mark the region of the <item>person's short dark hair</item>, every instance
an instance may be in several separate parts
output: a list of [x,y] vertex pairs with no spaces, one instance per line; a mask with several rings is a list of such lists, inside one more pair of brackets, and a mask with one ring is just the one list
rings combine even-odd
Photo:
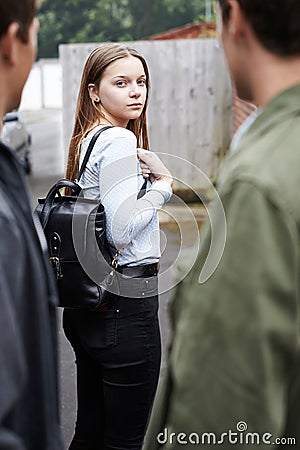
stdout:
[[[237,0],[242,10],[261,44],[269,51],[282,57],[300,54],[300,0]],[[219,0],[222,12],[223,19],[226,24],[230,16],[230,6],[227,0]]]
[[17,22],[20,27],[18,35],[22,42],[27,43],[28,37],[28,30],[30,25],[36,14],[37,6],[37,0],[0,0],[0,38],[5,34],[9,26],[13,22]]

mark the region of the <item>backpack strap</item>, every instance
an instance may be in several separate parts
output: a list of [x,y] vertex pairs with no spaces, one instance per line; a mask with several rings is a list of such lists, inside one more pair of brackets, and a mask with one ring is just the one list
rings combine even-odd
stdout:
[[112,126],[105,126],[96,132],[93,136],[90,142],[83,161],[77,176],[77,181],[79,181],[85,168],[89,158],[94,146],[97,139],[102,132],[110,128],[112,128]]
[[146,193],[147,183],[147,179],[145,179],[143,184],[140,190],[137,195],[137,199],[139,199],[145,195]]

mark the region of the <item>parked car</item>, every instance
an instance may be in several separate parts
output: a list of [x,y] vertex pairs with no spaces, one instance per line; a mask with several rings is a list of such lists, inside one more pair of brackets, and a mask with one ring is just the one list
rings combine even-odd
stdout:
[[1,138],[3,142],[7,144],[11,148],[16,151],[17,156],[23,166],[26,173],[30,174],[32,170],[31,155],[31,145],[32,141],[31,136],[26,127],[18,111],[14,111],[7,113],[4,117],[3,129]]

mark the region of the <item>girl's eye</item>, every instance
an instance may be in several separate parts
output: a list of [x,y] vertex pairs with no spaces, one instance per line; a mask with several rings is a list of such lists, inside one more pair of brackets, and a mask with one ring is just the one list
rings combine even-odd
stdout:
[[122,87],[126,85],[126,82],[124,81],[117,81],[116,84],[117,86]]
[[141,85],[145,85],[146,84],[146,80],[144,79],[142,79],[138,81],[138,84]]

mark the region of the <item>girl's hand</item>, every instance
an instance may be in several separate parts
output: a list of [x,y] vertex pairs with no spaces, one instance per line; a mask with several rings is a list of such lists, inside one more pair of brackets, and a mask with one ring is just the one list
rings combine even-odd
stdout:
[[152,183],[151,177],[152,178],[153,178],[154,181],[154,178],[152,174],[151,176],[151,172],[148,166],[141,160],[138,162],[140,163],[140,167],[142,171],[142,174],[144,178],[149,178]]
[[140,161],[140,166],[142,170],[143,178],[150,178],[151,183],[155,180],[163,180],[168,182],[172,187],[173,181],[172,175],[156,154],[148,150],[145,150],[138,147],[137,151],[137,155]]

